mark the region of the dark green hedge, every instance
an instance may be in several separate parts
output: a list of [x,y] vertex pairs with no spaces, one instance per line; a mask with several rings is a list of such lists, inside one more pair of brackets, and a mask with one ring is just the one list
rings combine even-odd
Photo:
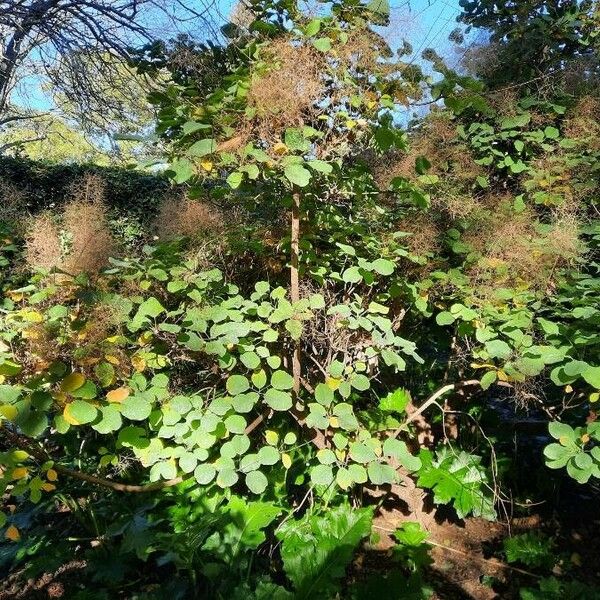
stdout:
[[167,178],[161,175],[146,174],[133,170],[115,167],[104,167],[88,164],[71,164],[67,165],[53,164],[21,158],[0,157],[0,181],[5,181],[27,192],[29,208],[33,212],[46,208],[58,206],[68,198],[70,188],[87,174],[92,173],[102,177],[106,186],[106,202],[118,212],[136,217],[142,221],[154,215],[161,200],[168,194],[171,187]]

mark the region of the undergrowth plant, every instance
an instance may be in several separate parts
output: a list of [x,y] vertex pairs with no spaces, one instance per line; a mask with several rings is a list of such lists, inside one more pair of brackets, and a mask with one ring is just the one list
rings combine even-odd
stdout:
[[[426,54],[439,76],[433,82],[385,41],[390,9],[386,2],[334,1],[310,17],[292,0],[254,2],[248,23],[226,26],[227,45],[152,44],[139,53],[138,70],[170,82],[151,95],[158,112],[157,130],[170,148],[168,174],[179,191],[165,200],[146,244],[134,253],[113,242],[119,231],[97,199],[68,202],[58,214],[41,214],[25,237],[7,216],[0,222],[0,282],[4,295],[0,310],[0,488],[6,501],[0,523],[11,545],[1,564],[27,564],[28,576],[39,574],[47,542],[42,533],[61,521],[59,506],[67,508],[79,525],[59,542],[76,548],[109,596],[142,561],[154,568],[139,597],[292,598],[369,598],[384,586],[398,597],[427,598],[431,593],[423,575],[430,563],[426,532],[409,522],[395,533],[394,568],[381,577],[366,578],[353,564],[357,552],[367,554],[376,509],[392,498],[426,521],[423,502],[449,506],[458,520],[473,516],[493,520],[505,502],[495,445],[478,421],[492,398],[540,411],[547,420],[550,439],[543,452],[548,468],[561,469],[581,484],[600,476],[600,433],[593,408],[600,394],[597,184],[597,116],[584,79],[579,95],[551,94],[523,85],[508,108],[494,80],[450,71],[432,51]],[[506,558],[536,567],[549,563],[546,542],[531,535],[507,541]],[[439,105],[410,132],[398,125],[397,112],[427,98]],[[558,594],[567,584],[551,579],[540,582],[540,593]],[[33,272],[18,270],[22,240]],[[532,587],[521,592],[524,598],[538,597]]]

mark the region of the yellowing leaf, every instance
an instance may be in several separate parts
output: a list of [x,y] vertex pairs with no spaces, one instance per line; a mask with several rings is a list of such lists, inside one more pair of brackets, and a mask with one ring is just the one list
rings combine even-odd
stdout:
[[82,424],[78,421],[70,414],[69,409],[71,405],[72,404],[66,404],[63,411],[63,416],[66,422],[72,425],[79,425]]
[[41,487],[41,489],[47,492],[50,492],[55,490],[56,488],[56,486],[50,483],[43,483]]
[[357,124],[356,121],[350,119],[345,122],[347,128],[350,129],[354,128],[356,125]]
[[39,339],[41,338],[41,334],[38,330],[34,329],[27,329],[22,331],[22,337],[25,339],[33,339],[31,340]]
[[281,461],[285,469],[289,469],[292,465],[292,461],[290,455],[286,453],[282,453],[281,456]]
[[598,392],[594,392],[589,395],[589,400],[592,404],[593,403],[597,402],[600,398],[600,393]]
[[266,440],[269,445],[274,446],[278,443],[279,437],[278,433],[274,431],[270,430],[267,430],[265,436]]
[[32,323],[41,323],[44,319],[43,315],[37,311],[29,310],[27,311],[20,311],[19,315],[26,321]]
[[206,160],[208,161],[201,161],[200,164],[203,169],[208,172],[211,172],[213,169],[213,163],[214,162]]
[[499,369],[498,371],[497,369],[497,376],[498,380],[506,382],[510,381],[508,376],[503,370]]
[[74,372],[65,377],[65,378],[62,382],[60,388],[62,392],[69,393],[75,391],[83,386],[86,380],[84,375],[80,373]]
[[115,403],[122,403],[125,399],[129,397],[130,393],[129,389],[125,387],[121,387],[114,390],[108,391],[106,398],[108,402]]
[[0,407],[0,414],[10,421],[13,421],[17,416],[18,413],[17,408],[11,405],[3,405],[1,406]]
[[67,396],[65,393],[61,392],[57,392],[53,393],[53,395],[54,400],[61,406],[63,406],[67,400]]
[[12,301],[14,302],[18,302],[24,299],[24,294],[20,292],[18,292],[8,291],[7,294]]
[[281,156],[282,155],[287,153],[288,149],[286,145],[282,142],[277,142],[273,147],[273,149],[274,153]]
[[591,438],[590,437],[587,433],[584,433],[580,438],[583,444],[585,444],[589,442]]
[[143,332],[138,338],[138,344],[142,346],[146,345],[152,341],[153,335],[151,332]]
[[5,533],[5,537],[10,540],[14,542],[15,542],[19,541],[21,537],[19,532],[17,528],[13,525],[12,525],[7,528],[7,529]]
[[49,469],[46,474],[46,479],[47,477],[48,481],[56,481],[58,477],[58,476],[57,472],[53,469]]
[[104,358],[105,358],[105,360],[111,364],[115,365],[119,365],[121,363],[120,362],[119,358],[113,355],[106,354]]
[[144,358],[139,355],[134,355],[131,359],[131,361],[132,365],[137,372],[142,372],[145,370],[146,366],[146,362]]
[[326,385],[332,390],[334,391],[338,389],[339,388],[341,383],[341,379],[331,377],[327,377],[326,381]]
[[19,467],[12,470],[12,478],[13,480],[17,480],[25,478],[28,474],[29,470],[25,467]]
[[329,419],[329,423],[331,427],[335,428],[339,427],[339,421],[338,417],[332,416],[330,416]]

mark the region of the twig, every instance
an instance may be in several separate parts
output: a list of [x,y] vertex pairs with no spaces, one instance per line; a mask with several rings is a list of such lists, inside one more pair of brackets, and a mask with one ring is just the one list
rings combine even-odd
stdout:
[[[392,433],[390,437],[397,438],[407,425],[413,421],[432,405],[439,405],[436,400],[448,392],[470,386],[479,386],[481,385],[479,380],[468,380],[466,381],[459,382],[452,384],[447,384],[432,394],[420,407],[410,414],[403,424]],[[505,387],[512,387],[509,383],[503,382],[496,382],[496,384]],[[443,413],[445,408],[440,407]]]

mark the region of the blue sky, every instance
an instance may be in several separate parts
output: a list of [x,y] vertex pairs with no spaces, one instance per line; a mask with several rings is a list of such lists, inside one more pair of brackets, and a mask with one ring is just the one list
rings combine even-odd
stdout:
[[[403,38],[408,40],[413,48],[413,55],[408,59],[422,65],[420,54],[425,49],[431,47],[446,59],[450,66],[455,66],[460,56],[453,50],[452,45],[448,40],[448,35],[457,25],[456,19],[460,11],[458,0],[391,0],[391,26],[385,30],[392,46],[400,45]],[[17,96],[17,100],[35,110],[51,110],[53,106],[51,99],[41,88],[41,80],[36,77],[30,77],[22,83],[22,92]],[[211,16],[217,23],[224,23],[236,0],[219,0],[215,7]],[[155,22],[158,36],[163,28],[158,18]]]

